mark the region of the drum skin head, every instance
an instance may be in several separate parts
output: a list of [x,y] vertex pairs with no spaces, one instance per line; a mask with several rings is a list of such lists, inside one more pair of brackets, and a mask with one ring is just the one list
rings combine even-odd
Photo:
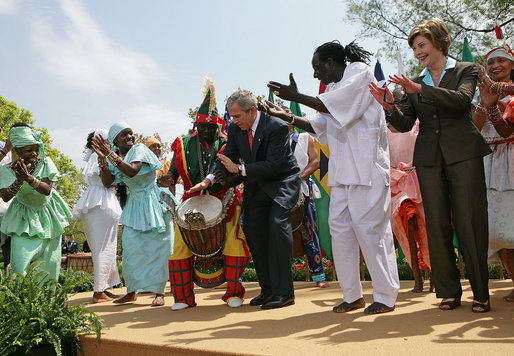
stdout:
[[186,221],[185,214],[188,213],[202,213],[205,219],[206,225],[209,225],[218,219],[223,212],[223,205],[221,201],[217,198],[213,196],[206,195],[202,195],[189,198],[178,207],[177,214],[177,218],[184,222]]

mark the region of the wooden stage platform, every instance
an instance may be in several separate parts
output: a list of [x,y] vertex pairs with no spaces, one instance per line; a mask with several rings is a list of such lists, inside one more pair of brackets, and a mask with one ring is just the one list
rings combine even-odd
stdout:
[[[414,281],[402,281],[396,309],[390,313],[378,315],[364,315],[361,309],[345,314],[332,313],[332,307],[342,301],[342,292],[337,282],[331,282],[330,287],[325,289],[315,288],[313,282],[295,282],[296,294],[296,305],[274,310],[262,310],[258,307],[249,307],[248,302],[260,292],[257,283],[246,283],[247,299],[241,308],[231,309],[220,300],[224,290],[196,288],[198,307],[174,312],[170,310],[173,300],[171,295],[166,293],[166,307],[149,307],[153,296],[149,294],[140,294],[136,303],[119,306],[110,303],[90,304],[89,308],[103,318],[108,327],[104,331],[101,344],[97,344],[95,337],[90,335],[81,337],[85,356],[96,355],[152,356],[171,355],[412,355],[461,355],[509,355],[514,351],[514,303],[502,302],[502,297],[512,289],[513,285],[510,280],[490,280],[492,311],[484,314],[471,313],[471,293],[468,281],[463,281],[464,296],[462,306],[452,311],[441,311],[437,308],[438,300],[433,293],[424,292],[420,294],[410,292]],[[72,303],[90,302],[92,293],[81,293],[71,298]],[[364,282],[364,296],[368,304],[372,301],[371,282]],[[119,289],[118,293],[124,293],[124,289]]]

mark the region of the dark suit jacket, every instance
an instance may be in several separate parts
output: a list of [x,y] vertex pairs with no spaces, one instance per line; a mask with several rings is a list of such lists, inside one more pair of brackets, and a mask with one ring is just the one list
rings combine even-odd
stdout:
[[438,146],[440,147],[444,160],[449,164],[487,155],[492,152],[484,139],[473,123],[471,113],[471,101],[475,91],[478,74],[476,66],[472,63],[458,62],[455,67],[447,70],[438,87],[428,86],[422,81],[423,77],[417,77],[411,80],[422,85],[422,93],[408,94],[409,99],[399,110],[395,108],[391,116],[386,119],[400,132],[410,131],[417,117],[420,121],[420,128],[414,151],[413,166],[433,166]]
[[[245,166],[246,176],[244,180],[244,189],[243,202],[248,201],[260,190],[285,209],[291,209],[298,202],[301,181],[299,168],[289,143],[289,128],[283,121],[275,117],[268,116],[261,112],[259,123],[253,138],[252,151],[250,151],[247,131],[243,131],[235,124],[229,125],[227,143],[223,154],[230,158],[234,163],[242,162]],[[226,171],[224,166],[217,160],[210,171],[214,172],[221,169]]]

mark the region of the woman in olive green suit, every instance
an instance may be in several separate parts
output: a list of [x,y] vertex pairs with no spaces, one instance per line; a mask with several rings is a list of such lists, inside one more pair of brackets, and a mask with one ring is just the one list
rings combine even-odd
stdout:
[[470,105],[476,87],[478,72],[475,64],[459,62],[447,57],[450,37],[443,20],[433,18],[417,26],[411,31],[408,40],[415,57],[424,68],[420,75],[411,80],[403,75],[390,77],[390,81],[404,88],[408,98],[399,110],[392,104],[393,100],[390,91],[370,83],[370,91],[386,111],[386,118],[398,131],[405,132],[410,130],[418,117],[420,121],[420,129],[415,147],[413,163],[416,167],[425,209],[430,258],[437,297],[442,298],[439,309],[450,310],[460,305],[462,290],[454,252],[452,221],[454,225],[474,296],[472,312],[486,312],[490,310],[488,283],[487,252],[488,248],[488,219],[483,157],[491,152],[483,137],[473,124]]

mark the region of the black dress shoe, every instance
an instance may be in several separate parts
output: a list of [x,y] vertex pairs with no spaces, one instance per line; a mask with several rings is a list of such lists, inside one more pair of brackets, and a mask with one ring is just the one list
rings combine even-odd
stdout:
[[287,306],[292,305],[296,302],[295,301],[294,295],[276,295],[268,301],[261,306],[262,309],[270,309],[279,308]]
[[249,304],[251,305],[249,306],[258,306],[263,304],[270,300],[273,296],[272,294],[267,294],[261,293],[256,297],[251,300]]

